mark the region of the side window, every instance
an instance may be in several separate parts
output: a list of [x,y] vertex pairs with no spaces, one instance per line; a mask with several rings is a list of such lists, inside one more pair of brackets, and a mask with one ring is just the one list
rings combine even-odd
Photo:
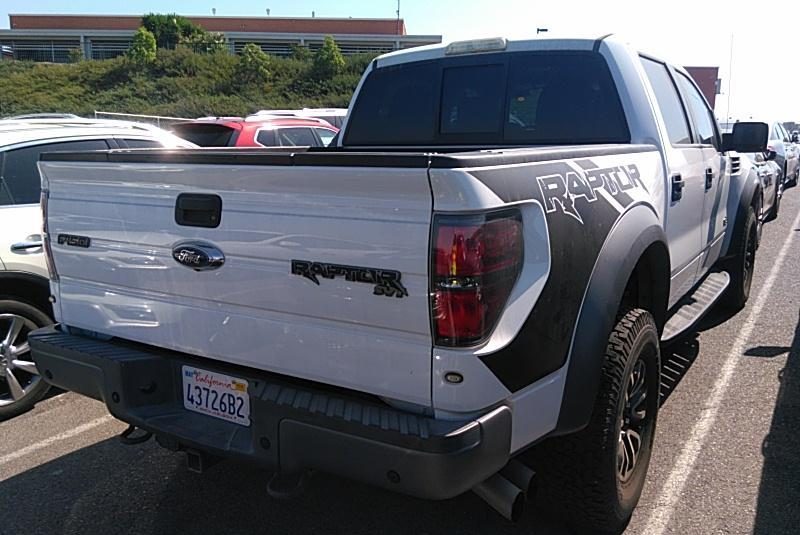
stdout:
[[690,144],[691,139],[688,121],[676,87],[665,65],[643,57],[641,60],[646,74],[654,91],[656,99],[665,123],[669,139],[673,145]]
[[316,128],[315,130],[317,134],[320,138],[323,146],[328,147],[335,136],[335,132],[331,130],[324,128]]
[[132,149],[143,148],[163,148],[163,145],[159,142],[154,140],[144,139],[127,139],[127,138],[123,140],[127,147]]
[[272,147],[277,146],[275,131],[271,129],[266,130],[260,130],[257,134],[256,139],[257,143],[267,147]]
[[37,165],[40,155],[45,152],[106,150],[110,147],[102,140],[88,140],[45,144],[9,150],[5,154],[2,173],[3,188],[10,197],[10,204],[34,204],[39,202],[41,188]]
[[276,130],[277,138],[280,146],[317,146],[318,143],[311,129],[306,127],[296,128],[293,127],[289,128],[280,128]]
[[701,144],[711,144],[717,147],[716,136],[717,138],[711,113],[704,99],[692,82],[683,74],[683,73],[679,73],[678,78],[678,82],[687,98],[687,103],[690,109],[693,123]]

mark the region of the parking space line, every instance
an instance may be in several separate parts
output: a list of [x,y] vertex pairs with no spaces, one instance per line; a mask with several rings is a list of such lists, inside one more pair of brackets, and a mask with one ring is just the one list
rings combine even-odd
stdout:
[[48,447],[58,442],[72,438],[105,424],[115,419],[110,415],[106,415],[59,434],[30,445],[9,454],[0,457],[0,466],[24,457],[37,451]]
[[714,385],[710,395],[703,406],[699,420],[695,423],[690,436],[660,492],[646,526],[642,533],[649,535],[663,535],[666,531],[671,518],[709,433],[713,427],[728,388],[739,361],[743,353],[773,286],[777,279],[794,237],[796,228],[800,225],[800,212],[799,212],[753,305],[750,310]]

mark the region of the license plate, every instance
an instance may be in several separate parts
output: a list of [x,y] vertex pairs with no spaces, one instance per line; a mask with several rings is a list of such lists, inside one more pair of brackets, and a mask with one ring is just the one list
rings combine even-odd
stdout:
[[249,397],[247,391],[249,383],[245,380],[214,372],[188,366],[182,366],[183,402],[185,409],[245,426],[250,426],[250,416]]

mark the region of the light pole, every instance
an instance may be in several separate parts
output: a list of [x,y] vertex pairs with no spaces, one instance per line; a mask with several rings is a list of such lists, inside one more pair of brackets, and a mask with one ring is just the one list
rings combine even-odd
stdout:
[[548,32],[548,28],[537,28],[536,30],[536,34],[544,33]]

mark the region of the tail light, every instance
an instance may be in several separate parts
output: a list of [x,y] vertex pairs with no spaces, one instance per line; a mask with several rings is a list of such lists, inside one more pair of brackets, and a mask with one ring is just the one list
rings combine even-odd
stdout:
[[48,227],[48,213],[49,191],[43,188],[41,192],[40,201],[40,206],[42,214],[43,227],[42,228],[42,235],[43,247],[45,258],[50,280],[54,281],[58,281],[58,273],[57,273],[53,257]]
[[431,263],[432,293],[432,319],[435,344],[454,347],[474,345],[487,338],[494,328],[521,270],[523,255],[522,219],[518,209],[485,214],[460,216],[434,215]]

